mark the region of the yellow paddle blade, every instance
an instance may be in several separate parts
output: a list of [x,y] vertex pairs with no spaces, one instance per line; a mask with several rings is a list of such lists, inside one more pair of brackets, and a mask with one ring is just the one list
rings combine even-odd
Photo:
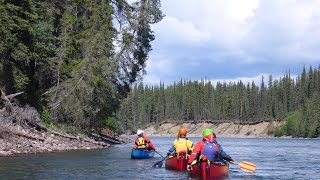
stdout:
[[241,170],[248,172],[254,173],[256,170],[256,165],[252,163],[244,161],[238,164]]

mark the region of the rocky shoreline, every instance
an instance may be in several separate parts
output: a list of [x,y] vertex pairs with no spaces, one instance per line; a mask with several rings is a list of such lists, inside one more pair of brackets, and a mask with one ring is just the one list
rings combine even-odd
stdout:
[[19,126],[0,126],[0,156],[12,156],[20,154],[55,152],[64,150],[87,149],[92,149],[105,148],[110,146],[110,144],[105,142],[100,141],[96,141],[88,137],[82,137],[70,138],[64,137],[48,132],[42,132],[32,129],[23,128]]
[[39,114],[36,109],[29,106],[21,107],[17,106],[16,103],[11,103],[11,101],[15,102],[12,98],[22,93],[19,93],[6,96],[0,88],[0,156],[14,156],[20,154],[54,152],[66,150],[85,149],[95,149],[108,147],[112,144],[118,144],[126,142],[126,139],[114,136],[114,133],[106,129],[99,130],[99,132],[92,132],[87,135],[77,135],[77,136],[63,132],[59,132],[48,129],[43,125]]

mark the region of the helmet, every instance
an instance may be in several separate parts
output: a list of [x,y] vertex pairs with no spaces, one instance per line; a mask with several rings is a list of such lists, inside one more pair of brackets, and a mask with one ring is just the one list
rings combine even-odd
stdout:
[[203,137],[207,137],[205,136],[212,135],[213,134],[213,130],[211,129],[205,129],[203,132]]
[[180,128],[178,132],[178,136],[186,136],[187,132],[187,130],[186,129],[182,127],[183,128]]
[[138,131],[137,129],[137,135],[139,135],[143,133],[144,133],[144,131],[139,129]]

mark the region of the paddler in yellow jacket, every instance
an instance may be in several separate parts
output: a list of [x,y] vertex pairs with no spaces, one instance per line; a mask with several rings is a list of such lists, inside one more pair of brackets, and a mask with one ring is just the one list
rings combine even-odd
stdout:
[[193,145],[192,141],[188,140],[187,136],[186,138],[187,132],[187,130],[183,127],[179,129],[178,134],[176,139],[174,140],[173,145],[169,150],[167,154],[167,156],[182,155],[191,154],[191,153],[193,149]]
[[135,140],[135,146],[133,148],[137,149],[154,150],[154,151],[156,150],[155,147],[147,136],[144,136],[144,131],[139,129],[137,132],[137,136]]

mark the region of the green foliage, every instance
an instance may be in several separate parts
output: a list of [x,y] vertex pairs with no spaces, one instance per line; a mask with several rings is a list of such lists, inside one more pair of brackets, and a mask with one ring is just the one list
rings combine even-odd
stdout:
[[[268,133],[273,133],[277,136],[312,137],[319,137],[320,123],[320,101],[318,93],[320,90],[320,85],[316,85],[320,80],[320,69],[312,69],[308,73],[303,71],[301,77],[292,80],[289,73],[285,74],[281,79],[274,80],[269,76],[268,88],[264,86],[263,76],[261,85],[257,86],[254,82],[245,84],[240,81],[236,83],[225,83],[218,82],[215,86],[210,83],[206,83],[202,81],[185,81],[175,82],[165,88],[162,82],[159,86],[146,86],[145,88],[135,85],[122,105],[117,114],[118,119],[120,119],[125,129],[129,129],[144,126],[150,123],[160,123],[164,121],[178,122],[185,121],[197,122],[204,120],[215,122],[253,123],[253,124],[265,121],[287,121],[287,124],[281,128],[272,130]],[[309,95],[312,98],[308,99]]]
[[26,75],[18,71],[16,71],[12,72],[14,73],[13,78],[14,76],[15,84],[14,88],[18,91],[25,91],[30,80]]
[[[120,102],[127,94],[131,85],[143,72],[148,58],[148,54],[151,50],[151,42],[155,39],[154,32],[150,29],[151,24],[159,22],[163,17],[159,0],[140,0],[130,4],[124,0],[116,0],[112,1],[98,0],[93,2],[72,0],[67,2],[63,1],[47,1],[29,0],[27,1],[0,1],[0,86],[5,88],[6,93],[14,93],[18,91],[24,91],[23,96],[19,96],[23,103],[39,107],[43,120],[47,125],[58,124],[72,131],[85,131],[105,125],[106,118],[113,116],[119,106]],[[107,121],[110,128],[116,129],[117,120],[113,119]],[[42,107],[47,107],[42,112]]]
[[40,115],[41,118],[43,123],[45,123],[47,125],[51,124],[51,119],[50,114],[48,110],[49,109],[43,109]]
[[49,129],[53,130],[57,130],[59,129],[53,122],[51,118],[51,116],[49,110],[45,108],[43,108],[40,114],[40,117],[45,126]]
[[108,117],[105,122],[105,126],[112,131],[115,132],[119,129],[118,128],[115,117]]
[[281,127],[277,130],[275,135],[278,136],[288,136],[292,135],[293,136],[298,136],[296,135],[300,134],[299,129],[300,123],[302,119],[302,112],[300,111],[296,111],[294,112],[288,116],[287,121],[285,125]]
[[312,99],[307,100],[305,104],[301,108],[290,115],[288,117],[286,124],[282,127],[278,129],[277,130],[275,134],[277,136],[282,136],[287,135],[285,136],[302,137],[311,137],[309,138],[319,137],[320,121],[319,114],[320,116],[319,110],[320,106],[319,101],[320,101],[320,97],[318,93],[315,93]]

